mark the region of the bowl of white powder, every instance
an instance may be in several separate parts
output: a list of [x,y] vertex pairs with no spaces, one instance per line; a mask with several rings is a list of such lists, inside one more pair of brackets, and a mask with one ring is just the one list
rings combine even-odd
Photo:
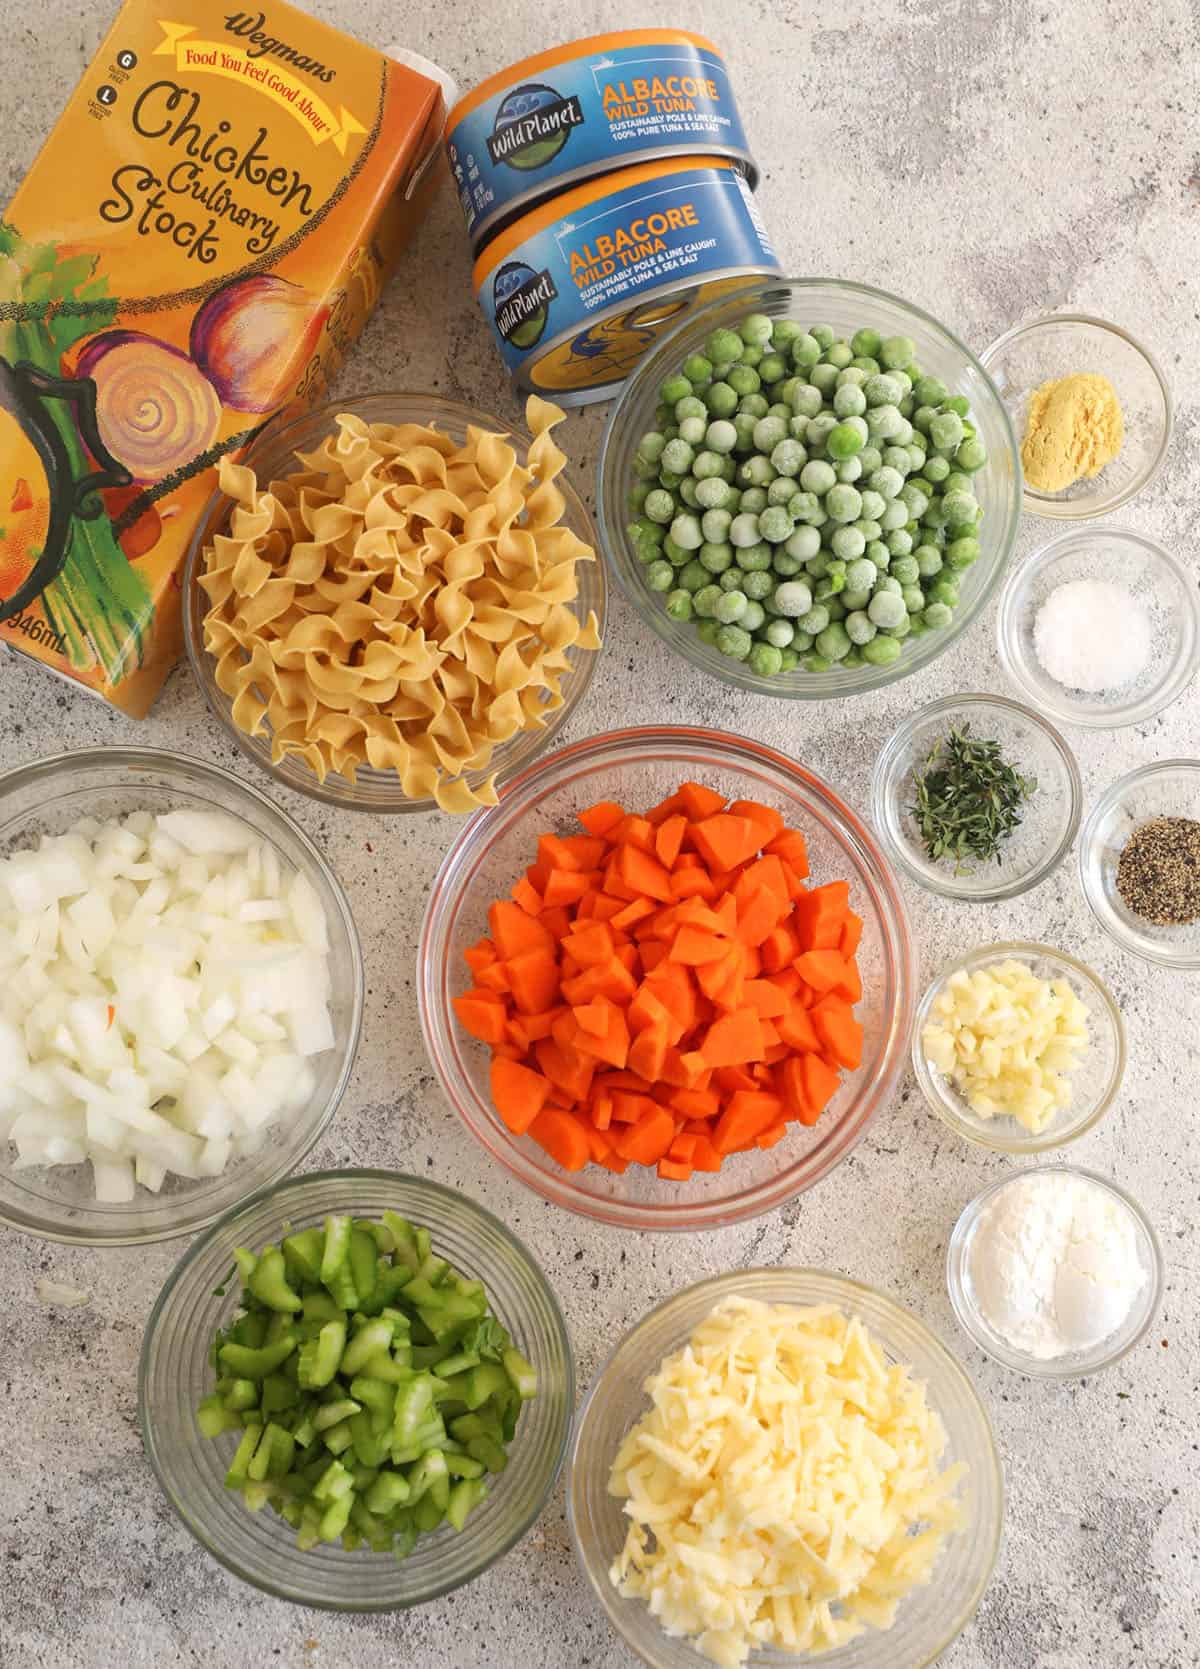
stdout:
[[953,1231],[947,1253],[947,1284],[958,1323],[991,1359],[1032,1378],[1063,1379],[1091,1375],[1113,1364],[1133,1349],[1149,1328],[1162,1296],[1163,1259],[1155,1231],[1139,1204],[1113,1182],[1085,1169],[1049,1164],[1009,1174],[983,1191],[964,1209]]
[[1054,540],[1011,571],[1001,596],[998,613],[999,653],[1007,675],[1037,709],[1066,724],[1106,729],[1145,721],[1174,701],[1189,684],[1200,661],[1200,598],[1184,564],[1166,549],[1134,530],[1116,526],[1093,526],[1074,530]]

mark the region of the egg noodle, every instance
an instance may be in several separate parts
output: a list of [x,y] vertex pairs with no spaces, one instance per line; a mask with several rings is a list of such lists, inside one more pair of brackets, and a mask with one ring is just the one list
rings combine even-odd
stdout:
[[744,1663],[752,1650],[820,1651],[843,1644],[871,1627],[888,1629],[904,1594],[930,1580],[946,1533],[960,1523],[960,1508],[951,1495],[966,1469],[958,1464],[940,1469],[946,1431],[908,1367],[887,1362],[861,1320],[831,1306],[795,1307],[730,1297],[701,1322],[685,1347],[666,1359],[645,1385],[653,1406],[628,1433],[614,1461],[609,1486],[631,1523],[609,1576],[623,1596],[643,1599],[669,1636],[690,1637],[708,1659],[729,1669]]
[[578,595],[576,563],[595,559],[595,552],[562,523],[565,502],[554,481],[567,460],[549,434],[563,410],[532,396],[525,407],[532,439],[523,465],[507,437],[471,425],[462,445],[430,425],[371,423],[346,413],[315,453],[297,455],[303,468],[262,490],[251,468],[223,460],[219,485],[234,502],[230,531],[207,546],[200,581],[212,604],[204,622],[205,647],[216,657],[216,683],[231,698],[234,723],[248,735],[270,734],[273,761],[297,755],[321,781],[331,770],[353,782],[359,766],[395,771],[410,798],[433,797],[445,811],[460,812],[497,801],[493,776],[474,787],[465,776],[487,770],[496,747],[562,705],[560,685],[570,649],[597,650],[601,644],[594,614],[582,621],[569,606]]

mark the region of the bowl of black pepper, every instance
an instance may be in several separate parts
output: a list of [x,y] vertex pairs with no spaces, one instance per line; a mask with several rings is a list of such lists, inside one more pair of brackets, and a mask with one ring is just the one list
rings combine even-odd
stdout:
[[1081,883],[1089,906],[1101,925],[1122,948],[1160,966],[1184,970],[1200,969],[1200,760],[1175,759],[1144,766],[1117,781],[1099,798],[1084,824],[1079,849]]
[[1020,896],[1046,878],[1064,858],[1079,827],[1083,790],[1075,757],[1059,732],[1033,709],[1001,695],[967,693],[938,700],[912,714],[893,735],[878,755],[871,786],[871,818],[891,858],[908,877],[941,896],[983,903]]

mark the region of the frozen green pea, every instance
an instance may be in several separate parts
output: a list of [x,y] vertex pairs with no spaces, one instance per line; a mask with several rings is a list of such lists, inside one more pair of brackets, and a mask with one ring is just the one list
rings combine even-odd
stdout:
[[881,524],[876,519],[863,516],[853,525],[861,534],[867,543],[880,539],[882,532]]
[[935,545],[923,543],[916,547],[912,554],[917,563],[919,577],[928,579],[933,577],[941,571],[943,564],[942,554]]
[[806,572],[810,579],[818,579],[824,576],[828,569],[829,564],[833,559],[831,551],[827,549],[820,549],[817,554],[806,563]]
[[848,613],[857,610],[864,610],[869,602],[872,593],[871,589],[854,590],[846,587],[839,596],[839,600]]
[[751,651],[752,641],[749,633],[737,625],[721,625],[716,637],[716,646],[720,653],[739,661],[747,659]]
[[808,612],[799,617],[796,623],[798,631],[806,633],[813,639],[830,624],[830,617],[829,610],[824,603],[814,603]]
[[829,516],[838,523],[848,524],[857,520],[861,510],[861,495],[854,486],[844,483],[835,483],[826,494],[824,505]]
[[867,408],[866,402],[862,389],[852,384],[841,384],[834,390],[833,401],[834,412],[840,417],[861,416]]
[[938,414],[937,408],[931,406],[917,405],[913,411],[908,414],[916,432],[920,433],[929,440],[932,423]]
[[[832,413],[822,412],[816,417],[809,420],[806,426],[806,438],[812,444],[824,446],[828,436],[838,425],[838,420]],[[861,420],[851,418],[844,421],[851,427]]]
[[743,571],[742,589],[750,600],[757,603],[773,593],[777,582],[774,573],[769,568],[764,570]]
[[893,552],[893,559],[890,565],[889,572],[903,587],[917,582],[920,577],[919,565],[914,555]]
[[699,639],[706,644],[715,646],[717,636],[721,628],[714,618],[694,620],[696,634]]
[[677,489],[678,495],[685,506],[691,509],[695,509],[699,506],[696,494],[697,482],[689,475],[680,479]]
[[736,566],[732,566],[719,575],[717,581],[720,591],[725,592],[736,590],[741,590],[743,574],[741,569]]
[[651,480],[638,480],[631,488],[628,497],[629,508],[636,513],[641,511],[647,497],[657,484]]
[[857,456],[836,461],[835,468],[839,482],[850,484],[857,482],[863,474],[861,462]]
[[701,518],[701,528],[706,542],[723,542],[726,538],[733,517],[727,507],[718,507],[707,511]]
[[825,350],[823,357],[825,362],[832,365],[840,371],[850,365],[853,355],[850,345],[843,341],[836,341]]
[[702,417],[690,416],[682,420],[679,426],[680,438],[695,448],[703,444],[707,426],[706,418]]
[[776,588],[773,599],[782,616],[795,619],[807,615],[813,606],[811,589],[805,581],[797,579],[787,581]]
[[862,327],[855,332],[851,339],[850,345],[854,353],[860,356],[877,357],[882,345],[882,339],[878,331],[870,327]]
[[791,346],[791,355],[794,365],[801,370],[807,370],[816,365],[821,358],[822,348],[820,343],[811,333],[805,332],[793,339]]
[[896,405],[879,405],[868,409],[866,416],[867,427],[871,438],[877,442],[895,437],[904,421]]
[[934,629],[940,629],[950,624],[953,617],[953,611],[948,605],[938,602],[928,603],[924,610],[922,617],[927,627]]
[[861,646],[871,641],[877,633],[877,628],[863,608],[849,612],[844,622],[844,629],[853,644]]
[[767,506],[767,489],[763,487],[750,487],[743,490],[739,510],[747,513],[758,514]]
[[663,524],[670,522],[676,514],[676,502],[674,496],[668,491],[659,487],[648,494],[643,506],[644,514],[653,522]]
[[[769,404],[765,396],[759,393],[750,393],[743,396],[739,401],[738,411],[743,415],[753,418],[756,425],[758,420],[767,415],[769,410]],[[751,444],[754,437],[751,433]]]
[[888,591],[899,594],[901,590],[900,583],[889,572],[881,572],[878,576],[875,583],[875,592]]
[[728,374],[726,381],[739,397],[751,396],[757,393],[761,385],[761,380],[756,369],[746,363],[739,363],[733,367]]
[[788,554],[785,547],[774,547],[772,554],[772,571],[779,581],[792,577],[800,572],[803,566],[802,562]]
[[962,419],[967,418],[970,410],[969,402],[965,396],[959,395],[950,396],[942,403],[944,409],[957,415]]
[[821,542],[819,530],[809,525],[797,526],[783,546],[788,556],[806,563],[818,554]]
[[901,475],[907,477],[910,467],[911,460],[905,447],[890,444],[884,447],[882,454],[882,467],[888,467],[896,469]]
[[710,575],[719,575],[732,565],[734,558],[733,546],[727,542],[721,541],[711,543],[705,542],[699,547],[698,560]]
[[821,323],[809,326],[809,333],[819,344],[823,353],[831,347],[837,339],[836,333],[828,324]]
[[885,505],[884,513],[880,518],[881,527],[885,534],[904,528],[909,519],[907,506],[897,498]]
[[910,615],[919,613],[924,609],[926,600],[921,587],[917,584],[903,585],[900,595],[906,609]]
[[814,635],[803,631],[797,627],[792,643],[785,653],[785,659],[788,653],[792,653],[798,656],[811,650],[814,640]]
[[786,426],[792,414],[789,405],[776,398],[767,408],[766,416],[780,419],[785,425],[785,434],[787,431]]
[[692,478],[698,482],[711,478],[722,479],[723,459],[719,453],[708,449],[697,451],[692,467]]
[[871,622],[881,629],[892,629],[907,616],[907,608],[900,590],[877,589],[870,602],[867,612]]
[[760,641],[753,644],[747,660],[751,670],[760,676],[773,677],[782,670],[783,658],[780,650],[769,643]]
[[698,559],[693,558],[677,573],[677,585],[691,593],[698,591],[711,582],[711,574]]
[[739,623],[744,629],[752,633],[757,633],[766,623],[766,614],[760,602],[749,597]]
[[826,658],[817,653],[810,653],[802,657],[802,664],[806,671],[813,673],[821,673],[830,670],[832,663]]
[[905,485],[898,496],[899,500],[905,505],[911,518],[919,520],[929,505],[929,496],[909,480]]
[[890,553],[884,543],[877,539],[868,542],[864,554],[879,572],[886,572],[890,563]]
[[882,466],[882,457],[880,449],[869,440],[859,455],[859,459],[865,476],[869,475]]
[[816,648],[819,654],[832,661],[840,661],[851,648],[851,641],[842,622],[832,622],[829,626],[816,637]]
[[938,407],[947,399],[949,391],[945,383],[935,376],[927,375],[919,378],[914,385],[913,391],[920,404],[932,407]]
[[926,588],[926,604],[933,602],[942,603],[952,608],[958,605],[960,598],[958,585],[951,576],[944,574],[939,576]]
[[738,453],[751,451],[753,444],[753,431],[756,419],[752,414],[737,412],[732,419],[736,437],[735,448]]
[[903,369],[913,361],[916,353],[916,346],[911,338],[901,335],[896,335],[884,339],[880,346],[878,356],[883,366],[889,369]]
[[767,315],[760,313],[753,313],[746,316],[738,327],[738,333],[743,343],[749,346],[761,346],[770,341],[774,324]]
[[696,505],[704,513],[717,509],[722,509],[727,505],[731,490],[723,477],[718,475],[700,480],[696,487]]
[[656,431],[649,431],[642,436],[637,449],[639,455],[650,461],[656,461],[660,458],[666,443],[664,436]]
[[961,417],[956,412],[943,410],[935,414],[929,424],[928,432],[933,446],[943,453],[953,453],[964,440],[964,431]]
[[863,555],[848,563],[846,573],[846,589],[850,591],[872,590],[878,575],[874,564]]
[[693,446],[681,437],[668,441],[662,455],[662,465],[668,471],[681,477],[690,470],[695,454]]
[[775,384],[781,381],[787,374],[789,367],[781,355],[774,351],[770,351],[765,353],[758,367],[760,378],[765,384]]
[[[800,442],[785,433],[771,449],[770,456],[771,465],[778,475],[793,478],[799,475],[807,460],[806,450]],[[769,418],[763,420],[764,423],[777,421]]]
[[732,452],[737,442],[737,430],[735,425],[726,418],[718,418],[708,424],[704,436],[706,448],[719,456],[724,457]]
[[943,498],[942,504],[949,526],[973,526],[978,518],[979,505],[973,494],[959,490],[946,492]]
[[831,548],[837,557],[851,562],[862,558],[865,550],[866,540],[856,525],[838,525],[831,536]]
[[767,486],[767,505],[788,505],[791,499],[796,495],[797,487],[795,479],[786,475],[779,475]]
[[863,389],[866,405],[871,408],[890,406],[896,406],[903,396],[903,392],[897,380],[886,373],[881,373],[867,379]]
[[766,626],[764,635],[767,642],[778,649],[786,648],[791,644],[795,635],[795,629],[790,621],[784,618],[772,619]]
[[894,638],[877,636],[862,646],[861,653],[864,661],[874,666],[884,666],[892,664],[899,658],[902,651],[900,642]]
[[964,536],[950,541],[944,549],[945,567],[950,573],[959,574],[978,560],[980,552],[979,541],[971,536]]
[[824,396],[829,397],[837,384],[838,368],[826,362],[822,362],[813,367],[808,373],[812,385],[818,388]]
[[794,413],[798,416],[809,418],[817,416],[823,408],[823,398],[820,390],[809,383],[800,382],[793,390],[790,401]]
[[773,346],[777,348],[790,345],[802,332],[802,327],[793,320],[784,318],[773,320],[771,340]]
[[870,376],[879,374],[881,367],[877,359],[870,356],[856,355],[851,362],[850,369],[857,369],[862,373],[864,382]]
[[691,559],[692,553],[690,549],[680,546],[668,535],[664,540],[662,546],[662,555],[676,568],[681,568]]
[[744,573],[770,570],[772,559],[772,547],[764,541],[751,546],[735,550],[735,562]]
[[758,528],[762,539],[775,544],[784,543],[793,531],[793,521],[786,507],[780,504],[770,505],[758,516]]
[[903,618],[893,627],[881,628],[881,635],[885,634],[895,639],[902,639],[910,634],[912,629],[912,617],[906,612]]
[[[914,547],[914,541],[912,536],[906,528],[902,527],[890,531],[886,534],[885,541],[892,555],[893,559],[909,557]],[[891,570],[895,573],[895,560]]]
[[739,587],[723,592],[714,609],[714,617],[720,624],[729,625],[738,623],[746,609],[748,599]]
[[707,410],[714,419],[726,419],[737,409],[738,396],[733,387],[724,379],[710,384],[704,392],[703,399]]
[[987,453],[983,443],[976,438],[964,439],[954,454],[954,462],[959,469],[973,474],[983,468],[987,461]]
[[831,622],[840,621],[844,619],[847,612],[849,612],[846,608],[841,593],[824,599],[824,605],[827,609]]
[[865,438],[850,419],[834,424],[825,437],[826,449],[831,457],[839,461],[851,458],[860,453],[865,443]]
[[827,494],[836,484],[836,475],[832,466],[823,460],[811,460],[804,465],[799,478],[801,487],[805,490],[820,495]]
[[686,621],[691,619],[693,611],[692,596],[686,588],[678,588],[671,591],[666,598],[666,611],[671,618],[680,621]]
[[687,420],[697,418],[707,421],[708,411],[703,401],[694,395],[690,394],[676,402],[674,409],[674,415],[676,423],[681,424]]
[[704,543],[700,520],[695,514],[688,512],[677,514],[670,524],[670,537],[676,545],[685,550],[696,550]]
[[807,521],[810,516],[823,513],[820,500],[814,492],[804,489],[793,480],[793,494],[788,502],[790,511],[794,519],[799,522]]
[[904,479],[897,470],[882,465],[870,473],[867,479],[868,488],[888,501],[895,500],[904,485]]
[[852,363],[839,371],[835,393],[843,387],[851,387],[856,388],[861,392],[867,379],[867,372]]
[[882,495],[870,487],[860,490],[862,506],[861,514],[864,519],[877,520],[884,510],[886,502]]
[[661,544],[664,534],[663,526],[648,519],[643,516],[628,524],[627,530],[633,540],[647,540],[656,544]]
[[729,538],[734,547],[747,547],[759,542],[758,518],[754,512],[742,511],[734,517],[729,529]]
[[697,353],[691,355],[683,364],[682,373],[692,383],[706,383],[711,379],[713,371],[713,361],[702,354]]
[[753,438],[754,444],[760,453],[769,454],[776,445],[787,437],[788,432],[786,422],[780,418],[767,414],[756,421]]
[[907,625],[908,629],[908,634],[915,637],[925,634],[929,629],[923,611],[909,614]]
[[650,589],[657,592],[664,592],[673,588],[675,583],[675,571],[669,562],[660,559],[653,562],[646,568],[645,575],[647,583]]
[[677,374],[665,380],[660,389],[660,398],[663,404],[672,409],[680,400],[690,396],[692,392],[690,380],[681,374]]
[[714,615],[715,606],[723,594],[718,585],[710,583],[693,593],[693,607],[695,614],[703,618],[710,618]]
[[722,362],[736,361],[742,350],[743,343],[739,333],[728,328],[717,328],[707,338],[704,348],[704,354],[714,366]]

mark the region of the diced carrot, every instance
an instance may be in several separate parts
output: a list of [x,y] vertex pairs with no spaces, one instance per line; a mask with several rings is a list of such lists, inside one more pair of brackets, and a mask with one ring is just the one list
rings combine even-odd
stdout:
[[626,844],[619,848],[617,872],[623,882],[643,895],[664,902],[671,902],[670,875],[656,857],[632,844]]
[[696,1133],[681,1133],[676,1135],[668,1151],[668,1158],[679,1164],[690,1165],[699,1138]]
[[797,1053],[816,1052],[820,1049],[820,1041],[808,1012],[794,1000],[787,1012],[776,1019],[775,1024],[780,1040]]
[[646,1165],[654,1165],[664,1156],[675,1138],[675,1121],[666,1109],[655,1106],[653,1111],[646,1114],[635,1124],[629,1125],[616,1136],[613,1144],[619,1156],[630,1161]]
[[639,1032],[628,1045],[627,1058],[632,1069],[640,1073],[652,1081],[656,1081],[661,1077],[669,1044],[666,1025],[655,1024]]
[[500,962],[493,962],[481,970],[477,976],[478,986],[502,995],[507,994],[512,989],[507,964]]
[[611,1095],[603,1092],[593,1093],[591,1101],[591,1115],[594,1126],[598,1129],[604,1130],[609,1128],[612,1118],[613,1107]]
[[520,1011],[531,1014],[542,1012],[554,1004],[559,992],[559,977],[557,964],[554,957],[538,951],[530,951],[501,964],[508,976],[514,1002]]
[[460,1022],[469,1034],[486,1043],[496,1045],[506,1040],[506,1006],[499,996],[487,990],[473,989],[453,999],[453,1007]]
[[650,899],[642,897],[623,905],[610,919],[615,929],[624,931],[655,913],[655,903]]
[[763,831],[763,838],[760,844],[764,846],[782,832],[785,826],[783,817],[776,809],[758,801],[747,799],[739,799],[730,803],[728,807],[729,812],[746,818],[759,825]]
[[648,855],[653,855],[655,834],[654,825],[646,818],[630,814],[626,816],[621,823],[610,833],[610,839],[619,846],[630,846]]
[[544,896],[544,903],[549,906],[555,906],[576,904],[598,885],[601,878],[598,872],[573,871],[560,868],[553,871],[548,880]]
[[772,1020],[787,1013],[790,1005],[787,997],[783,991],[767,979],[745,979],[743,990],[744,998],[747,1006],[754,1008],[761,1020]]
[[687,812],[678,792],[670,795],[646,812],[646,819],[655,827],[659,826],[671,816],[681,811]]
[[489,924],[492,938],[502,959],[507,961],[528,951],[554,952],[555,940],[551,931],[539,917],[530,916],[519,905],[508,899],[501,899],[493,902],[489,910]]
[[712,1140],[717,1152],[726,1154],[751,1145],[760,1133],[781,1119],[783,1112],[783,1103],[779,1097],[756,1090],[738,1090],[731,1096],[716,1125]]
[[690,966],[698,967],[717,961],[728,953],[729,942],[712,932],[687,922],[679,928],[669,952],[669,959]]
[[809,870],[806,842],[803,834],[799,831],[784,828],[776,834],[763,850],[779,857],[802,880],[808,876]]
[[693,1166],[676,1162],[668,1158],[662,1158],[657,1162],[656,1171],[659,1179],[685,1182],[691,1179],[693,1172]]
[[839,1080],[838,1073],[814,1053],[799,1056],[799,1071],[803,1083],[806,1110],[799,1121],[808,1124],[815,1123],[819,1115],[838,1088]]
[[703,858],[711,873],[732,870],[758,852],[760,829],[747,819],[726,813],[719,813],[700,822],[692,824],[689,831],[689,839]]
[[680,1088],[672,1090],[667,1103],[683,1116],[690,1119],[704,1119],[711,1118],[719,1112],[721,1105],[721,1095],[712,1089],[704,1090]]
[[675,798],[679,808],[693,822],[708,818],[720,812],[726,804],[725,797],[710,788],[692,781],[686,781],[679,789]]
[[551,834],[544,834],[538,841],[538,865],[547,865],[551,870],[558,869],[579,872],[595,868],[603,859],[606,849],[606,841],[586,835],[574,835],[564,838]]
[[775,926],[759,946],[763,969],[768,973],[778,973],[792,964],[799,953],[799,943],[788,923],[784,921]]
[[656,970],[665,963],[669,949],[668,945],[662,942],[650,941],[642,945],[640,952],[643,974],[648,975]]
[[863,992],[861,977],[856,960],[852,957],[844,958],[844,972],[842,977],[832,989],[832,994],[840,997],[850,1004],[854,1004],[862,998]]
[[753,1091],[757,1086],[757,1082],[749,1066],[733,1065],[716,1068],[713,1075],[714,1081],[720,1090],[729,1095],[742,1091]]
[[572,957],[575,962],[584,968],[604,965],[613,959],[616,941],[609,923],[592,921],[581,925],[577,923],[561,939],[562,949]]
[[837,880],[809,891],[794,904],[793,919],[802,950],[835,949],[839,942],[848,904],[849,889],[847,881]]
[[706,1031],[700,1050],[708,1066],[744,1065],[762,1058],[763,1048],[760,1023],[757,1013],[752,1009],[741,1009],[724,1015],[713,1021]]
[[571,1113],[548,1107],[539,1113],[530,1126],[528,1133],[555,1161],[568,1171],[581,1171],[591,1154],[586,1124]]
[[722,1168],[723,1156],[717,1152],[710,1139],[699,1134],[693,1156],[692,1163],[695,1170],[716,1174]]
[[818,992],[828,992],[845,977],[845,964],[840,952],[834,949],[819,949],[804,952],[797,958],[794,964],[803,981]]
[[512,889],[513,900],[529,915],[535,916],[540,913],[544,900],[527,876],[523,875]]
[[565,1049],[551,1036],[535,1043],[534,1054],[542,1073],[574,1103],[586,1099],[595,1067],[595,1061],[573,1049]]
[[619,1069],[625,1066],[630,1051],[630,1035],[624,1010],[606,998],[600,997],[596,999],[597,1005],[603,1004],[607,1011],[608,1023],[605,1033],[601,1036],[577,1024],[577,1033],[573,1040],[573,1046],[583,1054],[593,1057]]
[[[605,892],[591,893],[582,901],[576,916],[576,922],[586,919],[600,921],[613,920],[628,906],[626,902]],[[589,906],[585,918],[584,906]]]
[[861,1065],[863,1036],[863,1030],[847,1003],[834,998],[825,998],[809,1012],[812,1023],[824,1049],[842,1066],[849,1070],[855,1070]]
[[777,1144],[787,1133],[786,1123],[780,1122],[759,1134],[755,1139],[755,1146],[765,1151]]
[[464,958],[472,972],[477,975],[482,969],[498,960],[498,954],[490,938],[483,937],[463,952]]
[[733,888],[734,896],[740,900],[762,887],[766,887],[778,899],[781,912],[786,911],[791,901],[783,864],[777,856],[765,855],[747,864],[740,872]]
[[575,1006],[572,1011],[577,1025],[583,1030],[597,1037],[606,1037],[609,1027],[609,1010],[611,1006],[605,999],[598,998],[588,1003]]
[[654,850],[659,862],[668,870],[672,869],[679,855],[688,824],[686,817],[681,814],[674,814],[657,826],[654,841]]
[[555,941],[560,941],[573,925],[572,918],[566,906],[545,906],[539,920],[548,930]]
[[766,976],[769,981],[788,996],[794,996],[801,983],[800,976],[790,965],[776,973],[768,972]]
[[494,1054],[490,1070],[490,1087],[493,1102],[509,1130],[518,1135],[525,1133],[543,1108],[551,1087],[545,1077],[518,1062]]
[[757,947],[762,945],[774,931],[786,906],[775,893],[766,887],[760,887],[739,901],[736,933],[740,942],[746,945]]
[[623,1174],[628,1168],[628,1161],[620,1158],[613,1150],[606,1155],[597,1162],[606,1169],[619,1175]]
[[551,1035],[554,1021],[562,1011],[561,1006],[556,1006],[539,1014],[527,1014],[520,1017],[523,1029],[532,1042]]
[[589,834],[603,839],[626,815],[623,807],[612,801],[601,801],[579,813],[578,820]]
[[682,869],[677,867],[671,874],[670,883],[672,895],[676,899],[699,898],[713,898],[718,890],[716,884],[704,868],[690,868]]
[[855,956],[860,945],[864,926],[863,918],[851,910],[847,910],[838,947],[847,960]]
[[611,1142],[607,1135],[593,1124],[584,1124],[585,1133],[588,1141],[589,1156],[593,1163],[602,1164],[607,1156],[613,1152]]

